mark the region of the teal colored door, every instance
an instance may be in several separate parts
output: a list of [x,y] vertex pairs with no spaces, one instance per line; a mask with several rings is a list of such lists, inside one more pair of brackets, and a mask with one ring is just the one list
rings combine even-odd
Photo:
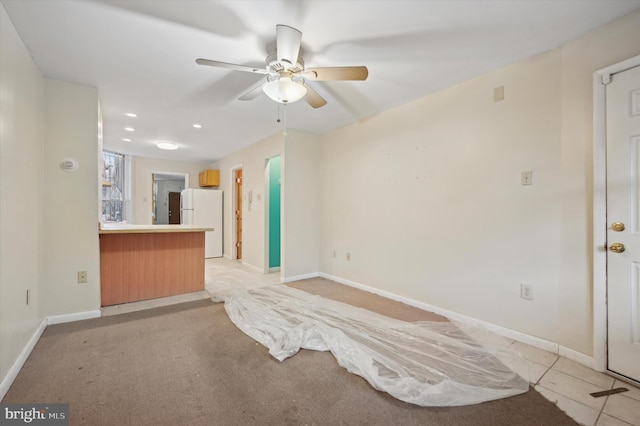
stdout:
[[269,221],[269,268],[275,268],[280,267],[281,239],[281,159],[279,156],[270,159],[268,163],[269,189],[268,203]]

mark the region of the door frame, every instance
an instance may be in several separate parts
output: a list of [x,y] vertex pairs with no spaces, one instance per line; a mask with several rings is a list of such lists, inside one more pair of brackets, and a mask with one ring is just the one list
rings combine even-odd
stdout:
[[639,55],[593,72],[593,180],[593,288],[593,369],[603,372],[607,371],[607,272],[607,255],[606,244],[607,240],[606,179],[606,85],[610,80],[612,74],[619,73],[635,67],[640,66],[640,55]]
[[148,217],[149,223],[152,224],[154,223],[152,206],[153,208],[154,192],[153,186],[154,180],[154,175],[169,175],[184,178],[185,189],[190,188],[189,183],[189,173],[185,172],[171,172],[156,170],[149,170],[147,175],[148,179],[146,187],[149,192],[147,192],[148,199],[152,200],[145,216]]
[[[237,249],[236,245],[237,241],[235,210],[237,209],[236,196],[235,173],[238,169],[243,170],[243,193],[244,191],[244,175],[243,164],[239,164],[231,167],[229,170],[229,175],[230,189],[229,191],[231,199],[229,203],[228,202],[229,208],[230,237],[229,244],[230,244],[229,257],[232,260],[237,260]],[[245,252],[243,250],[243,260],[245,256]],[[242,213],[244,223],[244,213]],[[244,238],[244,229],[243,231],[243,240]],[[244,208],[243,204],[242,208]]]

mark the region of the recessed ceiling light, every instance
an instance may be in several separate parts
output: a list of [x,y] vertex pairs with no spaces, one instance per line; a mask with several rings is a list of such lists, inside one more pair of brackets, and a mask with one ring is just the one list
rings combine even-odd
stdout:
[[125,138],[123,138],[122,141],[129,142],[131,142],[131,139]]
[[202,128],[202,125],[200,124],[193,124],[193,127],[198,129]]
[[129,117],[136,118],[137,116],[137,114],[133,113],[126,113],[125,115]]
[[161,143],[157,143],[157,147],[164,150],[174,150],[178,149],[178,145],[173,143],[165,142],[159,142]]
[[134,132],[135,130],[134,128],[130,127],[126,127],[123,129],[130,132]]

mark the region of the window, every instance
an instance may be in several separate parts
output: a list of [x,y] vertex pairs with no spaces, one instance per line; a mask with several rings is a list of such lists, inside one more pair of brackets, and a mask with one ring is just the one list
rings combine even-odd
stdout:
[[125,207],[125,155],[118,153],[107,151],[103,151],[103,166],[102,203],[102,222],[121,222],[126,220]]

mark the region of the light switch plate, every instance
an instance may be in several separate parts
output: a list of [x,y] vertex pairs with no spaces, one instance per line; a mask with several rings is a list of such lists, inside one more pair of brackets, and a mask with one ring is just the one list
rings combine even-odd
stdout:
[[532,185],[532,171],[524,171],[522,172],[521,173],[521,185]]

